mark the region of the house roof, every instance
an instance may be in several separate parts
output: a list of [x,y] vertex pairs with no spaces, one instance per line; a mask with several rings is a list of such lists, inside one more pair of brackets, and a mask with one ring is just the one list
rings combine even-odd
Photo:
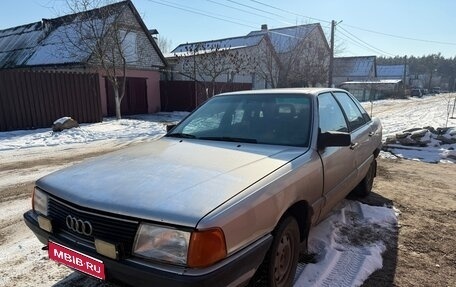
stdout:
[[406,65],[377,65],[377,77],[388,77],[397,78],[397,77],[401,78],[404,76],[404,72],[406,68]]
[[246,35],[248,36],[234,37],[208,41],[202,42],[198,42],[182,44],[176,47],[169,55],[171,57],[178,55],[185,55],[193,51],[197,50],[197,53],[205,53],[210,52],[216,49],[237,49],[257,46],[263,39],[265,35]]
[[319,23],[312,24],[302,25],[281,28],[273,29],[265,29],[251,32],[245,36],[236,37],[207,41],[182,44],[178,46],[166,56],[171,58],[177,55],[187,54],[189,52],[194,51],[195,47],[204,45],[205,49],[198,48],[199,53],[209,52],[213,50],[213,47],[217,46],[222,49],[234,49],[250,47],[258,45],[261,41],[267,35],[270,41],[277,53],[283,53],[288,52],[295,46],[297,42],[309,36],[314,29],[320,29],[324,38],[324,34]]
[[402,82],[402,80],[400,79],[387,79],[389,80],[384,80],[366,81],[352,81],[342,82],[339,86],[341,87],[347,85],[351,85],[370,84],[397,84]]
[[269,37],[273,46],[277,53],[284,53],[288,52],[300,41],[304,39],[309,36],[314,29],[318,29],[318,27],[322,28],[319,23],[315,23],[311,24],[301,25],[281,28],[271,29],[264,29],[250,32],[248,35],[263,35],[267,34]]
[[[375,77],[376,69],[375,70],[376,64],[376,56],[365,56],[363,57],[346,57],[334,58],[334,68],[333,77],[367,77],[371,76]],[[371,74],[373,71],[374,75]]]
[[82,40],[81,33],[76,32],[77,26],[81,27],[84,21],[90,21],[102,31],[106,30],[102,25],[109,25],[128,7],[130,8],[148,37],[162,61],[162,66],[165,66],[166,61],[155,42],[147,31],[147,29],[133,5],[131,1],[127,0],[95,9],[52,19],[43,19],[42,21],[3,30],[0,30],[0,69],[5,68],[27,67],[31,66],[54,65],[81,63],[86,63],[91,55],[89,51],[83,51],[75,47],[69,48],[68,42],[76,43]]

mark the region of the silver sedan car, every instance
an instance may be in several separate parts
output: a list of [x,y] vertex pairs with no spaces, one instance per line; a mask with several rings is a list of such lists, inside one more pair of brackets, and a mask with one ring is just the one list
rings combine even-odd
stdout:
[[137,286],[234,286],[259,283],[269,286],[290,286],[293,281],[301,246],[305,248],[309,229],[323,219],[338,202],[351,192],[366,196],[371,190],[376,171],[376,158],[380,152],[382,127],[379,120],[370,117],[353,96],[342,89],[285,89],[248,91],[222,94],[213,97],[174,127],[160,140],[149,142],[106,155],[56,172],[37,180],[33,195],[33,209],[24,214],[25,222],[47,247],[51,259],[102,280],[120,281]]

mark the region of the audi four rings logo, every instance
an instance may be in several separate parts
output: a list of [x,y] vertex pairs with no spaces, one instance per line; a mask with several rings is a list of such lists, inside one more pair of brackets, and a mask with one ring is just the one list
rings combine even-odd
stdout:
[[92,226],[90,222],[88,221],[84,221],[75,217],[68,215],[66,218],[66,226],[71,230],[80,234],[87,235],[85,236],[90,236],[92,233]]

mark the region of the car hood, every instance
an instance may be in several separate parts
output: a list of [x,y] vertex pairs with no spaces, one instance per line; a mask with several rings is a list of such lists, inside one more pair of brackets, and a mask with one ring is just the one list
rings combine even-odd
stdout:
[[96,158],[53,173],[38,180],[37,186],[61,199],[89,208],[154,221],[195,227],[201,218],[260,179],[303,153],[305,149],[292,147],[191,140],[184,140],[169,138],[163,138],[159,140],[143,144]]

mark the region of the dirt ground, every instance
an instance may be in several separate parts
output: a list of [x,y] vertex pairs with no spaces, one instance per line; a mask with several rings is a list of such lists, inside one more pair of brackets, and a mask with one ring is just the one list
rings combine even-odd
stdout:
[[[388,249],[384,254],[384,267],[372,274],[363,286],[456,286],[456,166],[451,164],[429,164],[406,160],[380,159],[378,172],[373,194],[361,201],[374,205],[393,205],[400,210],[399,227],[396,234],[384,234],[388,242]],[[0,179],[14,176],[19,178],[16,183],[0,185],[0,209],[3,214],[0,218],[0,244],[3,252],[0,252],[0,286],[106,286],[47,260],[46,252],[40,249],[41,245],[24,224],[22,218],[22,213],[30,208],[30,194],[34,184],[28,175],[34,174],[43,169],[59,168],[116,148],[112,147],[102,150],[90,150],[85,153],[64,152],[56,156],[29,159],[5,161],[0,165]]]
[[362,201],[369,204],[376,205],[391,204],[400,210],[398,233],[391,236],[388,241],[388,249],[383,255],[383,268],[373,273],[365,282],[363,286],[367,287],[390,286],[456,286],[456,166],[449,164],[430,164],[407,160],[389,160],[379,160],[379,168],[372,195]]

